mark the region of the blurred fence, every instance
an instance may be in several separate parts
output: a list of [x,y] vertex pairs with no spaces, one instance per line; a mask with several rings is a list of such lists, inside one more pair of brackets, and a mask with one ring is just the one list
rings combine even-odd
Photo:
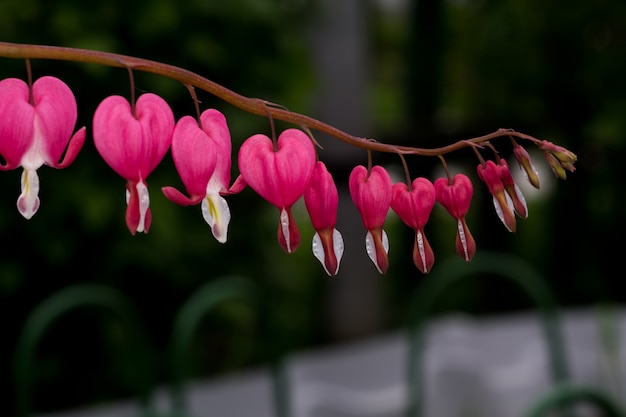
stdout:
[[[619,395],[609,395],[607,390],[573,381],[567,356],[568,351],[564,337],[556,299],[542,277],[517,257],[497,253],[479,253],[470,264],[458,259],[443,262],[417,288],[405,329],[407,345],[404,360],[404,387],[401,391],[369,390],[329,385],[325,387],[309,385],[310,390],[316,390],[314,404],[294,404],[298,387],[290,378],[289,359],[286,352],[272,352],[267,359],[270,366],[270,388],[267,393],[275,417],[309,416],[311,409],[326,410],[325,416],[397,416],[413,417],[425,415],[425,348],[431,314],[440,296],[462,280],[484,275],[507,279],[527,295],[535,305],[542,331],[550,384],[526,411],[524,415],[530,417],[554,415],[573,416],[584,415],[625,416]],[[262,323],[264,305],[259,289],[254,282],[245,278],[229,276],[211,281],[194,293],[180,309],[175,319],[169,349],[169,384],[166,388],[169,398],[167,411],[155,406],[154,393],[156,387],[154,355],[136,311],[124,294],[113,288],[97,284],[82,284],[63,289],[49,297],[34,309],[24,324],[14,359],[17,417],[29,417],[34,414],[33,405],[34,371],[37,365],[37,348],[44,335],[53,330],[53,324],[72,311],[88,308],[104,309],[127,327],[134,340],[124,347],[133,358],[137,369],[135,381],[131,381],[139,402],[138,415],[160,417],[202,417],[188,408],[189,350],[201,321],[223,302],[234,299],[242,300],[257,311]],[[219,415],[219,410],[207,408],[205,416]],[[273,329],[265,329],[265,334],[271,337]]]

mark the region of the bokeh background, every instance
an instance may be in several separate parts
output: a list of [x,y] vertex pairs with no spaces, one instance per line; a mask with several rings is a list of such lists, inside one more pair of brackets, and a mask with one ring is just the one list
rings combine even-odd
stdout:
[[[356,135],[402,145],[437,147],[506,127],[566,146],[578,155],[577,170],[561,183],[545,170],[541,192],[527,194],[530,217],[519,222],[516,234],[507,233],[494,213],[490,196],[475,176],[476,158],[469,150],[446,156],[449,165],[473,178],[476,191],[468,221],[480,251],[494,249],[516,254],[545,275],[563,307],[622,301],[625,196],[623,168],[626,125],[626,4],[618,0],[587,1],[491,0],[214,0],[3,0],[0,4],[0,39],[7,42],[36,43],[103,50],[156,60],[186,68],[249,97],[258,97],[318,118]],[[74,283],[105,283],[125,293],[137,307],[158,361],[164,362],[174,317],[182,304],[204,283],[226,274],[252,277],[263,290],[275,336],[271,340],[255,337],[257,317],[243,305],[231,302],[205,321],[191,356],[194,377],[208,377],[265,362],[269,351],[298,352],[367,337],[402,325],[413,289],[425,278],[411,263],[412,233],[391,213],[386,227],[390,240],[391,270],[384,276],[378,275],[366,256],[363,241],[365,233],[346,193],[348,174],[354,165],[367,163],[366,153],[319,134],[320,158],[328,164],[343,195],[337,225],[346,240],[346,254],[339,275],[330,279],[308,250],[313,231],[302,204],[295,209],[304,244],[293,256],[283,253],[276,242],[277,211],[249,189],[228,199],[233,216],[227,245],[215,242],[197,207],[176,207],[159,192],[163,185],[181,186],[169,154],[149,178],[153,224],[149,234],[131,236],[124,223],[124,182],[99,158],[90,137],[91,117],[99,101],[112,94],[130,95],[126,70],[78,63],[32,60],[33,76],[56,75],[74,90],[79,106],[79,126],[88,126],[88,140],[74,164],[65,170],[39,169],[41,209],[29,222],[15,210],[21,171],[1,172],[0,250],[0,394],[4,416],[15,395],[12,367],[18,336],[29,313],[46,297]],[[58,322],[38,350],[34,409],[44,412],[133,396],[128,380],[135,367],[119,348],[129,336],[124,329],[96,313],[84,312]],[[461,286],[439,301],[437,313],[458,309],[483,316],[533,308],[527,299],[499,282],[479,278]],[[243,140],[255,133],[270,134],[268,119],[249,114],[200,91],[201,108],[216,107],[228,117],[235,155]],[[135,72],[137,92],[157,92],[169,102],[177,118],[195,111],[185,86],[165,78]],[[439,206],[426,229],[438,260],[454,255],[454,223]],[[436,158],[410,157],[410,174],[436,178],[440,164]],[[24,61],[1,58],[0,77],[26,78]],[[374,163],[386,165],[398,180],[403,179],[397,156],[374,154]],[[510,154],[510,144],[504,139],[493,142],[505,157]],[[161,383],[169,381],[165,365],[154,369]],[[535,161],[538,168],[546,168],[540,154]],[[279,130],[290,126],[277,122]]]

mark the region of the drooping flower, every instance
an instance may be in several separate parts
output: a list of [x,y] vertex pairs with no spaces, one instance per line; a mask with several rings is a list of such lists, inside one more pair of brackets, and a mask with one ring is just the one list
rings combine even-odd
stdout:
[[432,269],[435,260],[433,251],[425,235],[424,228],[428,220],[435,203],[436,196],[433,184],[426,178],[420,177],[413,180],[410,191],[407,184],[400,182],[393,185],[392,190],[392,194],[391,207],[405,224],[415,230],[415,237],[413,253],[413,261],[417,268],[423,273],[428,273]]
[[364,166],[358,165],[352,171],[349,178],[349,186],[351,197],[360,215],[367,232],[366,237],[366,252],[378,270],[382,274],[386,273],[389,265],[388,256],[389,245],[387,235],[383,228],[387,213],[391,206],[392,190],[392,181],[386,170],[381,166],[373,166],[369,172]]
[[127,180],[126,189],[127,208],[126,213],[126,224],[132,234],[139,232],[148,232],[151,222],[150,202],[146,179],[161,161],[171,144],[175,122],[172,110],[160,96],[150,93],[140,95],[134,107],[122,96],[109,96],[101,102],[94,113],[93,122],[93,133],[95,146],[102,158],[120,176]]
[[39,189],[39,179],[36,171],[44,164],[56,168],[65,168],[73,162],[83,145],[86,135],[86,128],[82,127],[72,135],[77,118],[77,107],[75,98],[69,87],[56,77],[44,76],[35,81],[31,89],[22,79],[10,78],[0,81],[0,115],[2,119],[0,126],[0,153],[6,162],[0,165],[0,170],[11,170],[20,166],[24,169],[21,178],[21,193],[17,201],[17,208],[26,219],[30,219],[38,210],[40,203],[38,195]]
[[515,212],[519,217],[524,219],[528,217],[528,208],[524,197],[520,189],[514,180],[507,163],[504,159],[500,158],[497,166],[500,178],[506,192],[510,198],[513,204],[513,208]]
[[500,174],[500,171],[498,167],[493,161],[490,160],[485,163],[479,164],[477,168],[478,177],[486,184],[490,193],[492,194],[494,207],[498,216],[507,229],[511,232],[516,231],[516,219],[511,207],[513,205],[508,195],[505,191]]
[[323,162],[317,161],[308,186],[304,193],[304,201],[313,226],[316,232],[313,238],[312,248],[314,256],[322,263],[326,272],[332,276],[337,274],[344,249],[344,243],[341,233],[335,228],[338,205],[338,192],[332,177]]
[[277,235],[279,245],[288,253],[294,252],[300,244],[300,234],[291,212],[291,208],[303,195],[309,183],[316,161],[315,150],[311,140],[303,131],[291,128],[284,131],[279,135],[276,144],[267,136],[262,134],[253,135],[244,142],[239,150],[238,159],[240,173],[245,183],[266,200],[279,209],[280,217]]
[[476,251],[476,245],[473,237],[466,223],[465,218],[468,212],[473,192],[473,187],[471,182],[467,176],[463,174],[457,174],[450,180],[447,178],[440,178],[435,181],[434,185],[436,193],[436,199],[457,221],[456,245],[455,245],[457,253],[466,261],[470,261],[473,257]]
[[231,169],[231,139],[229,129],[224,115],[216,109],[208,109],[200,115],[200,124],[190,116],[184,116],[178,122],[174,130],[171,147],[172,156],[177,170],[189,196],[189,198],[173,187],[163,187],[162,191],[166,197],[175,203],[186,206],[201,203],[202,213],[205,220],[209,225],[215,238],[221,243],[226,242],[229,222],[231,217],[228,202],[221,196],[230,193],[229,188]]

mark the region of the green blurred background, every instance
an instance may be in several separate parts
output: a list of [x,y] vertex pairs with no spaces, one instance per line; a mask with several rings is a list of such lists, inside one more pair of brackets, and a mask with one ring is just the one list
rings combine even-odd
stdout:
[[[492,0],[319,2],[314,0],[90,0],[3,0],[0,4],[0,39],[7,42],[34,43],[97,49],[161,61],[189,69],[249,97],[259,97],[315,117],[349,130],[354,125],[328,110],[320,96],[329,75],[320,68],[320,55],[345,39],[341,36],[322,38],[326,23],[342,12],[356,21],[358,73],[340,72],[333,80],[340,85],[356,78],[364,80],[343,111],[364,124],[351,133],[393,143],[434,148],[506,126],[567,147],[578,155],[577,171],[558,184],[548,171],[542,193],[528,197],[530,217],[518,224],[517,234],[508,233],[495,217],[490,197],[475,175],[477,161],[470,150],[447,156],[448,162],[473,178],[476,192],[468,219],[479,250],[495,249],[517,254],[547,277],[563,307],[625,301],[621,286],[625,206],[623,164],[626,124],[626,4],[618,0],[586,1]],[[302,207],[296,213],[304,241],[294,255],[283,254],[275,240],[278,212],[250,190],[228,198],[233,216],[227,245],[215,242],[197,207],[178,207],[164,198],[159,189],[166,185],[181,186],[169,154],[149,179],[153,225],[148,235],[131,236],[124,223],[124,182],[98,157],[90,137],[91,116],[99,101],[111,94],[129,95],[127,71],[78,63],[33,60],[33,76],[56,75],[74,90],[79,106],[79,126],[88,126],[88,140],[74,164],[64,170],[40,169],[40,211],[27,222],[15,208],[21,171],[1,172],[0,185],[4,197],[0,206],[0,320],[2,332],[0,351],[0,395],[11,416],[15,392],[11,368],[17,341],[26,317],[39,302],[70,284],[91,282],[107,284],[125,293],[136,305],[154,348],[159,382],[168,382],[165,360],[174,317],[182,304],[203,284],[222,275],[245,275],[260,283],[268,307],[269,320],[279,336],[267,341],[257,336],[255,313],[239,303],[230,303],[205,321],[191,356],[194,377],[206,377],[265,362],[268,351],[295,352],[361,338],[400,326],[412,291],[423,278],[411,263],[412,233],[390,215],[391,268],[386,277],[377,276],[363,249],[363,229],[348,237],[341,224],[357,214],[351,207],[340,213],[338,227],[357,255],[346,260],[363,264],[372,278],[363,278],[345,263],[337,277],[329,278],[310,253],[311,225]],[[115,322],[87,312],[70,316],[53,327],[40,348],[36,368],[35,410],[49,411],[133,396],[127,380],[134,363],[117,349],[129,337]],[[496,314],[531,308],[527,299],[504,284],[481,278],[459,288],[440,302],[439,312],[461,309],[476,314]],[[202,108],[216,107],[227,115],[233,140],[233,155],[249,135],[269,132],[268,120],[245,113],[200,91]],[[175,81],[135,72],[136,89],[158,93],[170,103],[177,118],[195,111],[186,89]],[[345,189],[350,167],[367,162],[362,150],[334,149],[330,139],[322,137],[321,160],[328,160],[338,186]],[[427,231],[438,260],[454,255],[454,224],[443,210],[435,209]],[[433,178],[439,163],[436,158],[409,158],[411,174]],[[0,76],[26,78],[22,60],[0,59]],[[367,316],[336,326],[353,296]],[[376,154],[373,162],[399,167],[398,158]],[[493,142],[506,157],[511,150],[506,140]],[[329,57],[336,66],[353,55]],[[351,283],[338,296],[340,282]],[[534,163],[546,166],[539,155]]]

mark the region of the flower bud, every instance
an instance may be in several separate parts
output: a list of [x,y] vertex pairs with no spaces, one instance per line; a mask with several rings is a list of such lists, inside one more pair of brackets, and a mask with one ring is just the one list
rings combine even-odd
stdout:
[[523,170],[527,179],[531,185],[538,189],[540,188],[540,182],[538,172],[535,167],[526,149],[519,145],[515,143],[513,150],[514,155],[520,166]]

